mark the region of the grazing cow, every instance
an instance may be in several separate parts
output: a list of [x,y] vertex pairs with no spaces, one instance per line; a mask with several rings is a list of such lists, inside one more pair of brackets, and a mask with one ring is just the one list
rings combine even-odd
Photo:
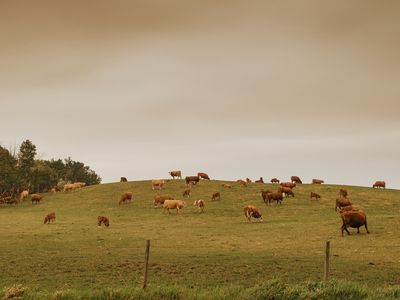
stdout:
[[197,173],[197,176],[202,179],[209,180],[210,180],[210,179],[207,173],[206,173],[201,172]]
[[291,176],[291,182],[294,183],[302,184],[302,183],[301,179],[297,176]]
[[343,207],[352,205],[352,204],[348,198],[338,198],[340,199],[336,199],[336,203],[335,210],[336,212],[338,207],[340,209]]
[[248,178],[246,178],[246,182],[248,183],[252,183],[252,181]]
[[205,212],[204,211],[205,204],[204,200],[201,199],[199,200],[194,201],[194,205],[198,207],[199,213]]
[[314,198],[317,200],[321,198],[322,197],[318,194],[313,192],[310,192],[310,199],[312,200]]
[[191,190],[189,189],[185,190],[183,193],[183,197],[190,197],[191,195]]
[[127,178],[125,177],[121,177],[120,180],[120,182],[128,182]]
[[312,184],[323,184],[324,182],[324,180],[316,179],[312,179]]
[[109,219],[107,217],[103,216],[98,216],[98,226],[101,226],[103,224],[107,227],[109,227],[110,223],[109,225]]
[[229,184],[223,183],[221,186],[224,188],[231,188],[231,185]]
[[168,210],[169,215],[170,213],[170,209],[175,209],[177,210],[177,214],[180,214],[179,210],[186,206],[186,202],[182,200],[165,200],[163,205],[164,211],[165,213],[165,210]]
[[52,213],[47,214],[44,220],[44,224],[48,224],[46,223],[50,224],[50,222],[55,222],[56,217],[55,216],[55,212],[50,212]]
[[152,188],[154,191],[155,187],[158,187],[159,190],[161,190],[165,184],[165,180],[152,180]]
[[129,202],[127,201],[131,202],[133,194],[132,192],[128,191],[129,192],[125,192],[122,194],[118,203],[120,204],[118,205],[123,204]]
[[66,191],[75,190],[83,187],[86,186],[86,183],[82,182],[77,182],[75,183],[69,184],[65,184],[64,187],[64,191]]
[[268,197],[268,194],[273,193],[271,190],[263,190],[265,191],[261,191],[261,195],[263,200],[263,202],[267,204],[268,199],[269,201]]
[[292,188],[296,187],[296,183],[288,182],[283,182],[279,184],[281,185],[280,186],[284,187],[288,187],[294,189]]
[[175,179],[175,177],[180,178],[178,179],[182,179],[181,171],[180,170],[176,170],[174,171],[170,171],[169,173],[172,178]]
[[20,197],[20,202],[21,202],[26,198],[28,198],[29,194],[30,193],[26,190],[25,190],[21,192]]
[[214,193],[213,193],[211,201],[216,201],[221,199],[221,197],[220,192],[216,192]]
[[343,198],[347,198],[348,194],[348,191],[344,189],[340,189],[339,194],[340,197]]
[[290,196],[295,197],[294,193],[291,188],[287,187],[281,187],[283,186],[279,187],[278,192],[280,192],[284,194],[286,194],[284,195],[288,197]]
[[277,203],[282,204],[283,196],[284,195],[280,192],[276,192],[272,193],[268,193],[267,196],[269,204],[272,200],[275,200]]
[[385,189],[386,185],[385,181],[377,181],[373,184],[373,188],[381,188]]
[[40,202],[43,197],[42,195],[36,194],[32,194],[31,196],[31,200],[32,204],[36,203],[37,204]]
[[343,232],[346,231],[350,236],[350,233],[346,227],[357,228],[357,233],[361,233],[360,232],[358,227],[365,226],[366,231],[368,234],[370,233],[367,227],[367,220],[365,212],[361,211],[352,210],[350,211],[344,211],[340,213],[340,214],[342,221],[341,233],[343,238]]
[[198,183],[200,179],[198,176],[186,176],[185,179],[186,184],[188,185],[190,184],[194,184],[194,185]]
[[247,182],[244,180],[240,179],[236,181],[238,182],[238,183],[242,185],[247,187]]
[[175,198],[168,196],[170,195],[158,195],[154,196],[154,206],[158,206],[158,204],[164,204],[164,201],[167,200],[172,200]]
[[280,182],[280,180],[276,178],[272,178],[270,181],[271,183],[275,183],[279,184]]
[[251,217],[253,217],[259,219],[261,222],[262,220],[262,216],[261,214],[255,206],[251,205],[248,205],[244,207],[244,212],[245,216],[249,222],[251,221]]
[[264,181],[262,177],[260,177],[260,179],[255,181],[255,183],[264,183]]

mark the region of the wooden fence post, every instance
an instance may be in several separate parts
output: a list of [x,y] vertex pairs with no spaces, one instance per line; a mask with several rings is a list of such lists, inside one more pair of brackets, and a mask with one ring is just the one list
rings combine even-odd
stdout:
[[147,286],[148,267],[149,256],[150,248],[150,240],[146,240],[146,247],[145,258],[145,262],[144,279],[143,288],[144,290]]
[[328,280],[329,278],[329,272],[330,248],[330,241],[327,241],[326,244],[326,254],[325,258],[324,273],[324,280]]

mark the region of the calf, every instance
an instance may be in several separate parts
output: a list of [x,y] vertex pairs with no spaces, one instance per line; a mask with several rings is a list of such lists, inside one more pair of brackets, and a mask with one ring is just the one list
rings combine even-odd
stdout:
[[220,192],[216,192],[214,193],[213,193],[211,201],[215,201],[220,200],[221,197]]
[[183,197],[190,197],[191,195],[191,190],[189,189],[185,190],[183,193]]
[[280,180],[276,178],[272,178],[270,181],[271,183],[275,183],[279,184],[280,182]]
[[36,203],[37,204],[40,202],[43,197],[42,195],[36,194],[32,194],[31,196],[31,200],[32,204]]
[[204,200],[201,199],[199,200],[194,201],[194,205],[198,207],[199,211],[199,213],[205,212],[204,211],[205,204]]
[[340,209],[343,207],[352,205],[352,204],[348,198],[338,198],[340,199],[336,199],[336,203],[335,210],[336,212],[338,207]]
[[310,192],[310,199],[312,200],[314,198],[317,200],[321,198],[322,197],[318,194],[313,192]]
[[170,215],[170,209],[175,209],[177,210],[177,214],[180,214],[180,210],[186,206],[186,202],[182,200],[165,200],[163,205],[164,211],[167,210]]
[[251,205],[248,205],[244,207],[244,212],[245,216],[249,222],[251,221],[251,217],[253,217],[259,219],[261,222],[262,220],[262,216],[261,214],[255,206]]
[[126,192],[122,194],[119,201],[119,205],[122,204],[126,203],[127,202],[131,202],[133,194],[132,192]]
[[52,213],[47,214],[44,220],[44,224],[48,224],[46,223],[50,224],[50,222],[55,222],[56,217],[55,216],[55,212],[50,212]]
[[107,227],[109,227],[110,223],[109,225],[109,219],[107,217],[103,216],[98,216],[98,226],[101,226],[103,224]]
[[353,210],[349,211],[344,211],[340,213],[340,214],[342,221],[341,233],[343,238],[343,232],[346,231],[350,236],[350,233],[346,227],[357,228],[357,233],[361,233],[360,232],[358,227],[365,226],[366,231],[368,234],[370,233],[367,227],[367,220],[365,212],[361,211],[358,211]]

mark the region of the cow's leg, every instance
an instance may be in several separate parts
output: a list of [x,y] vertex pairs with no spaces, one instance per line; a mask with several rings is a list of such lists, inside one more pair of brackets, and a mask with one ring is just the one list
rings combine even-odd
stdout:
[[357,233],[359,234],[360,233],[359,228],[358,226],[357,228]]
[[367,227],[367,219],[365,219],[365,221],[364,225],[366,230],[368,234],[370,233]]
[[178,207],[176,208],[177,210],[177,214],[181,214],[180,213],[179,211],[180,211]]

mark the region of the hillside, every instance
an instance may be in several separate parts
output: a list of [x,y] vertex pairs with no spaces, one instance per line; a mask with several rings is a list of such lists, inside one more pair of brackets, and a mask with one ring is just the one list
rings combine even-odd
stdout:
[[[42,203],[34,206],[28,200],[16,207],[0,207],[0,271],[0,288],[18,283],[33,289],[47,290],[68,289],[122,288],[142,285],[145,239],[151,239],[149,286],[176,284],[189,287],[215,287],[223,284],[236,284],[246,287],[275,278],[287,283],[300,283],[310,280],[317,281],[322,278],[325,241],[330,240],[332,257],[331,266],[332,278],[348,280],[374,286],[393,285],[400,284],[399,252],[400,248],[400,233],[397,229],[400,217],[400,191],[347,186],[352,203],[367,212],[370,235],[366,234],[364,228],[360,228],[361,234],[356,234],[356,229],[350,229],[351,235],[342,237],[340,233],[341,220],[334,208],[340,186],[300,184],[295,190],[296,198],[286,198],[281,206],[275,204],[265,207],[259,194],[262,189],[278,187],[270,184],[250,184],[247,188],[232,182],[232,189],[223,189],[220,184],[225,181],[202,181],[193,189],[191,197],[179,216],[174,213],[165,214],[161,208],[153,208],[153,196],[160,192],[152,190],[150,181],[142,181],[89,186],[77,191],[45,195]],[[246,222],[242,207],[247,204],[255,204],[263,214],[264,222]],[[161,194],[168,194],[179,200],[186,186],[183,180],[169,181]],[[130,204],[118,205],[118,198],[123,191],[133,191],[134,199]],[[192,201],[196,199],[206,199],[206,209],[204,214],[199,214]],[[97,227],[97,215],[109,216],[110,228]],[[49,225],[43,225],[45,214],[56,211],[56,223]],[[210,202],[211,194],[220,190],[222,197],[221,201]],[[310,190],[323,195],[319,201],[309,199]]]

